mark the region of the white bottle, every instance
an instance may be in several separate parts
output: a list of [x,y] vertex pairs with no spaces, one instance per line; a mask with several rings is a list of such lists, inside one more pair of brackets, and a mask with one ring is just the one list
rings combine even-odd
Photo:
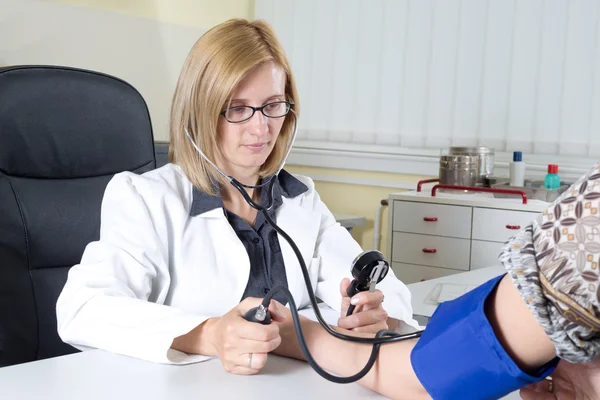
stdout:
[[524,187],[525,169],[526,165],[522,160],[522,152],[517,151],[513,153],[513,161],[509,163],[509,172],[510,180],[509,185],[516,187]]

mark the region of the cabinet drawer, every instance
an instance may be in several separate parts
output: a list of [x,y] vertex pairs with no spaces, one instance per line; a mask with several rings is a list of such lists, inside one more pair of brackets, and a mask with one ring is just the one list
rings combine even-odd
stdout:
[[470,240],[466,239],[460,239],[426,235],[402,233],[403,232],[393,232],[392,261],[406,263],[461,270],[469,270],[470,252]]
[[394,273],[399,280],[406,284],[414,283],[422,281],[441,277],[464,272],[465,271],[442,268],[437,268],[419,265],[406,264],[393,262],[391,266]]
[[472,240],[471,245],[471,259],[470,266],[471,270],[493,266],[500,265],[498,258],[504,243]]
[[473,213],[473,240],[482,240],[498,242],[504,242],[517,234],[519,230],[526,227],[539,213],[533,212],[478,208],[474,208]]
[[471,234],[471,222],[472,208],[467,206],[444,205],[414,202],[400,201],[394,201],[393,230],[397,231],[460,238],[470,238]]

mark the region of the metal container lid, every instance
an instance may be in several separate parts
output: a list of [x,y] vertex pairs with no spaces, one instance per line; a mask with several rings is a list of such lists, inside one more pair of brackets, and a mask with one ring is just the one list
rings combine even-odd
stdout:
[[450,147],[450,154],[456,154],[473,155],[490,154],[494,154],[495,152],[493,148],[483,146],[469,147],[462,147],[456,146],[458,147]]

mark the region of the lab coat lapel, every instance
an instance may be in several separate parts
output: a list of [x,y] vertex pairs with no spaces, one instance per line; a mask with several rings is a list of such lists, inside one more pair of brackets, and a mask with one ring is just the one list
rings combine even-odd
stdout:
[[[314,255],[316,241],[320,224],[320,214],[302,207],[296,204],[293,199],[289,200],[285,199],[283,205],[277,209],[277,223],[291,238],[295,242],[301,253],[307,267],[309,268]],[[283,236],[278,235],[279,242],[285,265],[288,287],[297,303],[298,308],[308,298],[306,287],[298,260],[292,248]]]
[[244,246],[237,236],[235,232],[224,214],[223,209],[220,208],[200,215],[205,218],[208,225],[207,233],[210,237],[206,239],[211,241],[215,250],[215,255],[217,266],[217,274],[216,281],[210,284],[216,291],[222,294],[218,296],[228,303],[226,308],[228,310],[238,305],[242,297],[248,282],[250,271],[250,261],[248,255]]

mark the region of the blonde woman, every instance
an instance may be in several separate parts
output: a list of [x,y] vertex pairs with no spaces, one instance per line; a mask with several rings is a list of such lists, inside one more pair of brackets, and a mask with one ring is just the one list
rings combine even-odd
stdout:
[[273,317],[282,324],[260,325],[242,318],[273,286],[286,285],[300,308],[310,304],[300,266],[291,248],[216,168],[246,186],[248,197],[265,205],[269,196],[262,184],[274,178],[274,204],[268,215],[295,240],[309,269],[312,286],[320,299],[340,313],[339,326],[357,332],[377,332],[400,320],[417,327],[412,315],[409,290],[390,272],[380,286],[381,291],[361,293],[352,298],[355,314],[344,316],[352,300],[346,295],[352,262],[362,249],[346,230],[337,223],[308,178],[282,171],[275,177],[292,139],[295,115],[300,115],[299,99],[291,69],[280,43],[267,23],[235,19],[211,29],[198,40],[186,59],[173,97],[170,126],[170,162],[166,166],[140,176],[130,173],[119,173],[108,183],[102,203],[100,240],[87,245],[80,264],[73,266],[57,303],[58,332],[63,340],[80,349],[97,348],[161,363],[190,363],[217,356],[227,371],[238,374],[255,374],[264,366],[268,354],[279,346],[284,329],[292,331],[291,321],[279,318],[276,305],[272,306]]

